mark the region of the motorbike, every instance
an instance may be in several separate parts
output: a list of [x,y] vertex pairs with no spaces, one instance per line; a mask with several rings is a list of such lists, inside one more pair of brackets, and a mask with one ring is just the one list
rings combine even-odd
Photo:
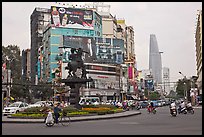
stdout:
[[177,113],[176,107],[172,107],[171,109],[170,107],[170,114],[175,117],[176,117]]
[[187,110],[186,107],[182,108],[179,106],[178,109],[178,114],[187,114]]
[[190,107],[186,107],[187,112],[193,114],[194,114],[194,109],[191,105]]
[[154,107],[147,107],[147,112],[148,110],[149,114],[151,113],[156,114],[156,108]]

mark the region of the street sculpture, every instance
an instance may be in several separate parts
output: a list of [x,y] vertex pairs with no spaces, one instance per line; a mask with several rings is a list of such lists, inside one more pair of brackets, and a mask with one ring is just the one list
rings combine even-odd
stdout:
[[[76,108],[80,109],[82,107],[79,104],[80,95],[78,94],[80,93],[79,91],[82,85],[87,84],[85,83],[90,82],[94,80],[91,78],[87,79],[86,73],[87,75],[86,68],[86,67],[83,60],[82,61],[82,56],[83,52],[85,53],[89,53],[87,52],[82,50],[82,48],[71,48],[71,54],[69,55],[69,59],[70,61],[65,68],[67,71],[68,69],[68,75],[66,79],[62,79],[61,82],[61,83],[65,83],[65,85],[70,87],[70,95],[69,99],[70,105],[75,107]],[[76,75],[77,69],[81,69],[82,75],[81,73],[81,77]],[[61,47],[64,48],[70,48],[68,47]]]

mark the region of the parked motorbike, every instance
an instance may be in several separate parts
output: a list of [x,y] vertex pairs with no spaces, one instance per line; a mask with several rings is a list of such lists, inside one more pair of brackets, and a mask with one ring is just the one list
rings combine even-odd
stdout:
[[172,107],[171,109],[170,107],[170,114],[175,117],[177,115],[177,111],[176,107]]
[[182,108],[179,106],[178,109],[178,114],[187,114],[187,110],[186,107]]
[[194,114],[194,109],[191,105],[190,107],[186,107],[187,112],[193,114]]

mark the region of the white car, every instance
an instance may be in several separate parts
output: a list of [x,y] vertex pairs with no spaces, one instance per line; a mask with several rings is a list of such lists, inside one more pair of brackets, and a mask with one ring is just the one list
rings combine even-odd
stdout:
[[24,111],[27,107],[28,109],[28,104],[24,102],[15,102],[9,105],[9,106],[4,108],[3,111],[3,115],[13,114],[17,114],[16,113]]
[[39,101],[33,104],[31,104],[28,106],[29,108],[34,107],[38,107],[49,106],[53,106],[53,102],[51,101]]

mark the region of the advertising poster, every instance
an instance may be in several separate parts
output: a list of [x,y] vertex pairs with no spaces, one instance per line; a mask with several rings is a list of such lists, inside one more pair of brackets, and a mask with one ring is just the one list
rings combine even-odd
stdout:
[[88,29],[94,30],[94,24],[93,15],[93,11],[91,10],[84,10],[80,9],[70,8],[61,7],[51,6],[51,26],[58,27],[71,28]]
[[63,48],[63,62],[67,62],[70,54],[70,49],[73,48],[82,48],[84,52],[82,58],[84,61],[85,62],[90,63],[94,61],[95,62],[101,62],[115,64],[120,64],[124,63],[124,41],[121,39],[102,38],[98,38],[94,39],[90,37],[69,36],[63,36],[63,46],[66,47],[70,47],[68,48]]
[[145,80],[145,86],[148,90],[153,91],[154,91],[154,86],[153,79],[149,80]]
[[97,38],[96,41],[97,53],[96,51],[97,61],[101,62],[99,61],[110,63],[122,64],[124,61],[124,41],[121,39],[104,38]]
[[82,48],[84,52],[83,53],[82,58],[84,61],[85,62],[93,62],[91,61],[96,60],[96,49],[95,40],[93,38],[89,37],[81,37],[73,36],[75,37],[71,36],[63,36],[63,47],[67,47],[66,48],[62,48],[63,52],[63,62],[68,62],[69,60],[69,55],[71,54],[70,50],[72,49],[70,48],[76,48],[74,49]]
[[133,68],[134,67],[130,66],[128,68],[128,78],[131,79],[133,78]]

